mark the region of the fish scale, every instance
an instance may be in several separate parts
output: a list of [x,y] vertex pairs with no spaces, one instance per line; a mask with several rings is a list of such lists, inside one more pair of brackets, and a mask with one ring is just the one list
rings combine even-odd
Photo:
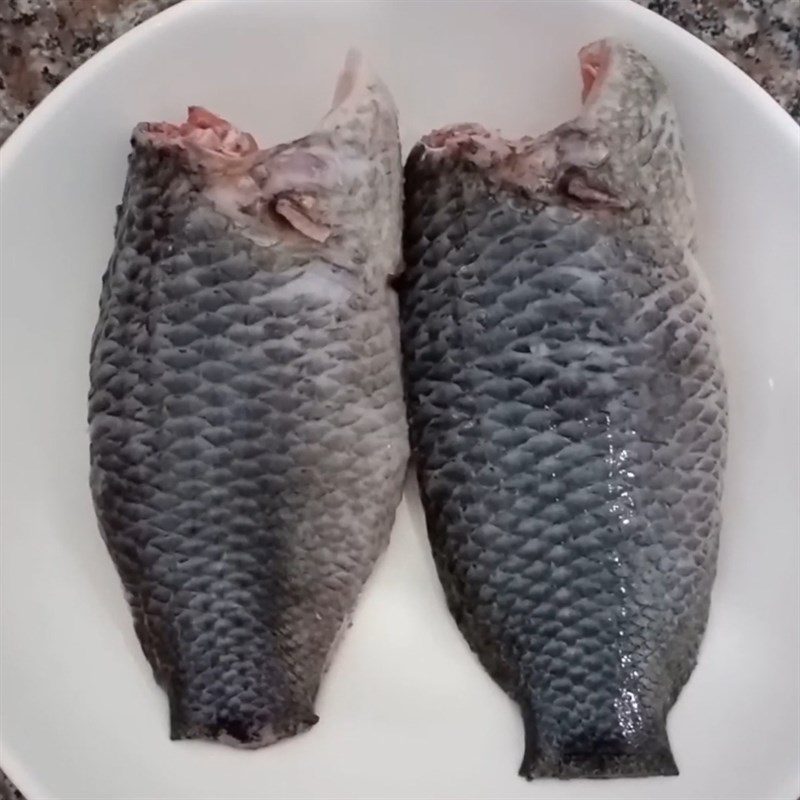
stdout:
[[[563,197],[496,178],[506,165],[474,162],[458,148],[464,130],[455,125],[451,148],[437,131],[435,145],[417,144],[406,164],[406,268],[401,287],[401,321],[410,434],[433,554],[451,613],[488,672],[521,707],[527,743],[521,771],[524,776],[605,777],[676,773],[665,729],[666,715],[692,670],[707,617],[717,551],[726,430],[725,387],[708,305],[690,256],[663,225],[641,230]],[[649,159],[655,166],[682,164],[677,157]],[[479,146],[489,135],[475,134]]]

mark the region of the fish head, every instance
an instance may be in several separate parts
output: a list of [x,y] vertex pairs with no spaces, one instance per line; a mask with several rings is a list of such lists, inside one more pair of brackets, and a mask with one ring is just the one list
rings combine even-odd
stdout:
[[412,165],[424,164],[444,175],[469,175],[478,172],[490,187],[513,190],[550,205],[566,206],[615,227],[645,229],[649,237],[687,247],[694,247],[694,200],[676,114],[666,84],[654,65],[642,54],[623,42],[606,38],[583,47],[579,55],[583,89],[583,107],[580,115],[542,135],[510,139],[474,123],[462,123],[440,128],[423,137],[411,158]]
[[217,224],[232,228],[264,250],[265,261],[285,266],[311,261],[327,263],[370,281],[387,280],[401,265],[400,240],[402,212],[400,147],[396,111],[391,95],[357,51],[350,51],[336,86],[332,106],[315,131],[299,140],[260,150],[253,136],[203,108],[191,106],[184,124],[144,123],[134,131],[134,143],[179,153],[182,172],[198,193],[201,203],[196,215],[209,221],[208,208],[213,210]]
[[642,140],[642,128],[648,124],[653,125],[655,118],[669,109],[670,103],[666,84],[654,66],[643,54],[623,42],[612,39],[603,39],[584,46],[579,52],[579,61],[583,85],[582,96],[584,107],[583,116],[603,128],[607,136],[612,136],[623,146],[637,146]]
[[568,196],[600,209],[615,211],[633,225],[661,228],[674,242],[693,246],[694,197],[687,169],[676,110],[664,79],[650,60],[628,44],[614,39],[603,39],[583,47],[579,53],[581,75],[583,110],[577,118],[553,132],[557,141],[559,186]]

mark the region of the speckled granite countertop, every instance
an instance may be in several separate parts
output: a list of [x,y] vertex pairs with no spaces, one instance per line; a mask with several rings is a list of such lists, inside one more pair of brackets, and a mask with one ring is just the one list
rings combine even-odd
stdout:
[[[58,83],[92,55],[121,34],[145,19],[173,4],[177,0],[0,0],[0,144],[8,137],[27,114]],[[800,2],[796,0],[636,0],[680,25],[725,55],[763,86],[800,123]],[[0,800],[19,797],[5,775],[0,771]]]

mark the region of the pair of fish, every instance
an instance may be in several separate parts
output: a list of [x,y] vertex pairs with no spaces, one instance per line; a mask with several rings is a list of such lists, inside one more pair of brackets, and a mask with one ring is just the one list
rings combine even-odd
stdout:
[[511,141],[471,124],[436,130],[414,147],[405,166],[405,199],[395,107],[387,88],[353,55],[349,56],[328,113],[314,134],[262,151],[252,138],[204,109],[191,108],[186,123],[137,125],[91,352],[91,489],[103,537],[124,584],[142,647],[169,699],[172,738],[206,738],[254,748],[300,732],[315,724],[314,701],[325,667],[393,526],[411,441],[433,553],[450,610],[489,674],[520,705],[525,729],[523,776],[598,777],[676,774],[666,732],[666,716],[693,667],[707,616],[716,558],[726,431],[725,390],[710,313],[694,257],[694,211],[675,112],[661,77],[642,54],[606,39],[580,51],[584,107],[579,117],[542,136]]

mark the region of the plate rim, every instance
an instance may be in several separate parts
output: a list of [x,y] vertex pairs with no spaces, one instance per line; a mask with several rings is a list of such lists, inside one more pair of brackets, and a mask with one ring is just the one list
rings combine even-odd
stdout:
[[[82,87],[104,68],[107,63],[142,43],[157,30],[179,24],[184,15],[215,14],[224,6],[230,7],[233,2],[244,6],[249,0],[205,0],[201,3],[182,0],[144,21],[115,39],[77,68],[56,87],[34,108],[0,148],[0,180],[6,175],[23,155],[29,140],[39,134]],[[645,25],[693,50],[708,69],[713,69],[741,89],[743,98],[754,111],[765,117],[770,128],[783,137],[800,159],[800,127],[786,110],[750,76],[711,46],[678,25],[632,0],[579,0],[576,7],[590,2],[639,19]],[[4,737],[0,734],[0,767],[28,799],[52,797],[10,748]],[[293,0],[272,0],[271,8],[296,5]],[[365,0],[362,4],[375,5],[398,0]],[[353,0],[333,0],[340,5],[354,5]],[[515,0],[495,0],[500,3],[513,3]],[[556,3],[560,0],[538,0],[547,3]],[[0,264],[0,276],[7,272]],[[418,0],[406,0],[414,4]]]
[[[24,149],[27,140],[44,127],[62,104],[68,101],[70,96],[79,90],[82,83],[100,70],[106,62],[143,40],[159,28],[178,23],[183,15],[213,13],[224,5],[243,4],[249,0],[205,0],[201,3],[181,0],[175,4],[157,13],[119,36],[78,67],[33,108],[0,148],[0,175],[9,170]],[[771,124],[780,129],[800,155],[800,126],[778,102],[749,75],[711,46],[680,26],[632,0],[579,0],[575,5],[590,2],[630,15],[638,16],[650,26],[661,28],[665,35],[685,41],[686,46],[693,48],[699,56],[729,80],[736,82],[761,108],[761,113],[771,118]],[[295,5],[294,0],[271,0],[270,7]],[[358,5],[377,5],[398,0],[364,0]],[[352,5],[355,0],[332,0],[341,5]],[[495,4],[511,4],[516,0],[495,0]],[[541,3],[556,3],[560,0],[537,0]],[[418,0],[400,0],[406,5]]]

